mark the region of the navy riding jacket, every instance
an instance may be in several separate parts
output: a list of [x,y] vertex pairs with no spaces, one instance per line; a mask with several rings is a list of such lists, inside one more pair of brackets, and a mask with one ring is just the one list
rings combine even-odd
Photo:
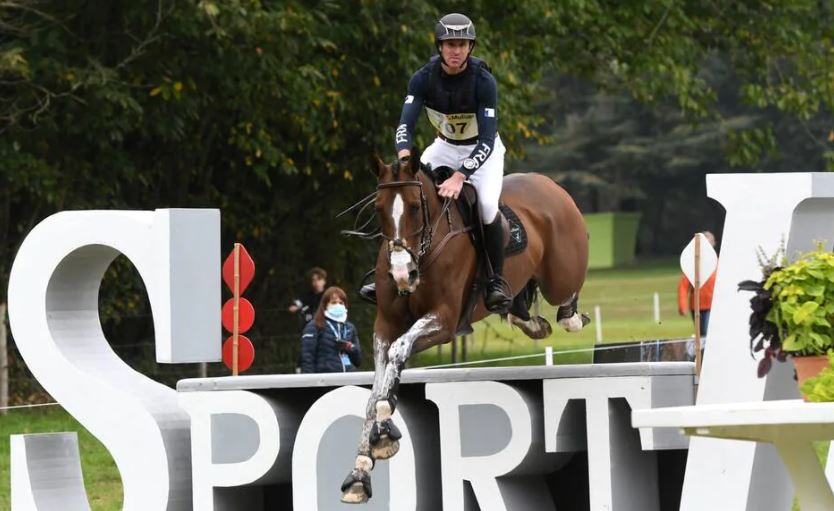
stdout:
[[[302,334],[301,367],[301,373],[348,372],[356,370],[361,362],[361,355],[358,335],[355,327],[351,322],[340,323],[326,318],[324,328],[319,328],[313,320],[306,324]],[[338,342],[340,339],[352,343],[352,348],[346,349],[345,343]]]
[[459,171],[469,177],[480,168],[492,152],[497,131],[497,82],[483,61],[474,57],[469,57],[466,69],[458,75],[448,75],[443,70],[438,56],[434,56],[429,62],[416,71],[409,81],[408,88],[395,136],[396,151],[411,148],[415,126],[421,112],[425,108],[430,121],[444,139],[453,144],[474,146],[469,157],[465,159]]

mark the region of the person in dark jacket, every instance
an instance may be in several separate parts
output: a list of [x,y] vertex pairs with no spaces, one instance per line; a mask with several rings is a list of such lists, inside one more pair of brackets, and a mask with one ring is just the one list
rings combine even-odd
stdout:
[[305,327],[302,334],[301,363],[301,373],[346,372],[357,370],[361,362],[361,355],[357,331],[354,325],[347,321],[347,298],[345,293],[341,288],[333,286],[327,289],[324,293],[314,318]]
[[304,325],[312,320],[317,310],[326,286],[327,274],[325,270],[319,267],[313,267],[306,273],[306,279],[309,285],[309,289],[298,298],[293,300],[292,304],[288,307],[288,311],[293,314],[297,313],[302,317]]

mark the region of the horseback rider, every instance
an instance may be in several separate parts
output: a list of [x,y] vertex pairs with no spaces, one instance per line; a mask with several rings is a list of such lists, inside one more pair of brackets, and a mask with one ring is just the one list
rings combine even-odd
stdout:
[[[483,224],[484,244],[492,271],[486,287],[485,304],[489,312],[506,313],[513,299],[512,291],[502,275],[504,256],[504,238],[499,203],[502,186],[505,148],[497,132],[497,84],[487,65],[481,60],[471,55],[476,41],[475,25],[466,15],[453,13],[442,17],[435,25],[435,44],[438,54],[414,73],[410,80],[395,137],[398,158],[403,164],[409,160],[414,128],[421,111],[425,107],[428,119],[437,132],[436,140],[422,153],[421,161],[434,167],[446,166],[455,171],[439,186],[439,197],[457,199],[466,180],[477,190],[480,219]],[[367,286],[362,295],[370,294],[372,286]]]

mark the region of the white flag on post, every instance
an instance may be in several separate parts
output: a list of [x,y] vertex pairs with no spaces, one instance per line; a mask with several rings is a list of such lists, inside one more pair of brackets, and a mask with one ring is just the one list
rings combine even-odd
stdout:
[[[700,238],[700,269],[699,274],[700,282],[699,282],[701,288],[717,269],[717,255],[713,247],[702,233],[698,233],[694,235]],[[680,258],[680,266],[682,271],[692,285],[695,283],[695,237],[689,243],[684,249]]]

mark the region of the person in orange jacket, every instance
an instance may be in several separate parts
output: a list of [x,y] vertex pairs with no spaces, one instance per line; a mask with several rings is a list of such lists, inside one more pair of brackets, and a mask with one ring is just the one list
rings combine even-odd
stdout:
[[[699,294],[700,326],[700,331],[702,336],[706,336],[707,332],[715,282],[717,271],[715,271],[701,288]],[[680,315],[685,315],[688,310],[694,321],[694,309],[693,305],[694,297],[694,288],[685,275],[682,274],[679,281],[678,288],[678,307]],[[713,247],[716,243],[714,235],[709,230],[702,233]]]

